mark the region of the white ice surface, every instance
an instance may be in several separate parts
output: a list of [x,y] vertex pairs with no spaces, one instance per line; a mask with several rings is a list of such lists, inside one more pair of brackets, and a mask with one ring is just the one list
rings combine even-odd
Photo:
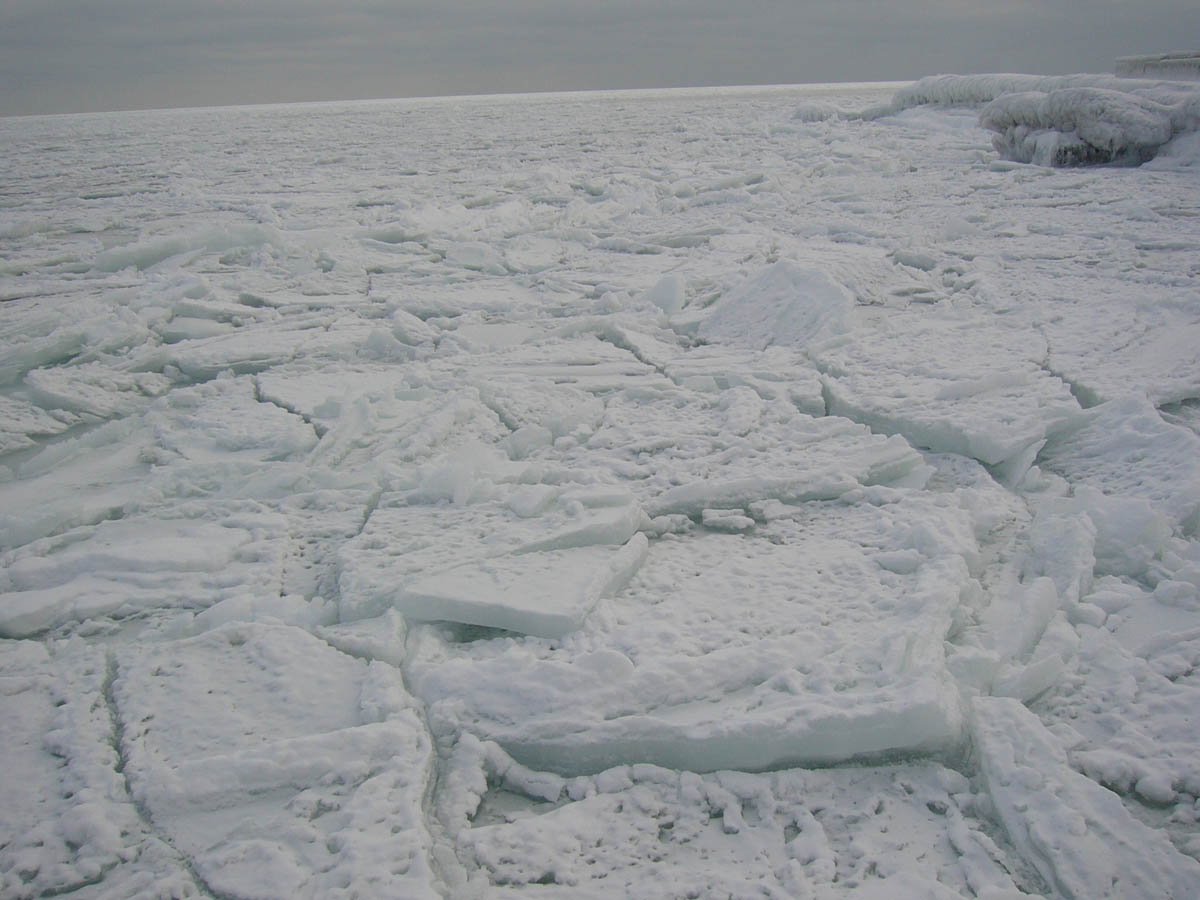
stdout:
[[[0,789],[0,895],[7,897],[781,897],[844,898],[1188,897],[1200,894],[1200,446],[1200,230],[1195,85],[1144,78],[943,75],[916,83],[440,99],[0,120]],[[1014,162],[1138,162],[1140,167],[1051,168]]]

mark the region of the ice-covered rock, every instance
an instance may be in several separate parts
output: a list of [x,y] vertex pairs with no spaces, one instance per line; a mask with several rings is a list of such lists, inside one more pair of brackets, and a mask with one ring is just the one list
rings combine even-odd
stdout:
[[1067,166],[1097,164],[1138,165],[1154,157],[1160,148],[1178,134],[1200,128],[1200,90],[1180,82],[1155,82],[1101,75],[1040,76],[1001,74],[995,75],[944,75],[925,78],[897,93],[889,105],[867,111],[868,117],[894,113],[923,104],[985,104],[980,113],[980,125],[997,133],[993,144],[1006,159],[1046,166]]
[[1044,93],[1034,92],[1003,94],[985,106],[980,113],[980,124],[998,134],[994,144],[1004,158],[1046,166],[1064,166],[1098,164],[1137,165],[1153,158],[1158,149],[1172,138],[1176,129],[1172,109],[1164,104],[1127,93],[1101,88],[1077,87]]

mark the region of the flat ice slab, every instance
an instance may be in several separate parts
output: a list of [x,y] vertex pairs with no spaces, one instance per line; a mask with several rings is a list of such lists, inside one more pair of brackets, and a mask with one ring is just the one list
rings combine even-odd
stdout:
[[600,547],[539,551],[468,563],[417,579],[406,585],[392,606],[415,620],[442,620],[502,629],[553,639],[579,629],[598,600],[624,587],[645,558],[648,540],[642,535],[637,535],[617,551]]
[[[596,601],[628,580],[645,555],[645,538],[633,539],[645,515],[632,496],[622,490],[542,485],[482,484],[471,474],[451,467],[433,472],[425,489],[384,498],[372,514],[360,536],[345,546],[340,557],[340,614],[343,621],[373,616],[390,606],[421,620],[446,620],[556,637],[579,626]],[[421,503],[435,487],[452,492],[483,490],[484,497],[459,503]]]
[[[960,508],[915,493],[892,491],[882,503],[808,503],[794,506],[749,537],[713,534],[657,543],[626,590],[607,603],[601,622],[554,647],[486,641],[460,645],[445,643],[436,628],[420,631],[409,669],[416,693],[428,704],[436,733],[455,733],[461,728],[496,741],[519,760],[535,768],[574,774],[597,771],[619,761],[638,761],[691,770],[750,769],[950,749],[962,734],[957,692],[945,668],[942,642],[970,581],[966,560],[976,551],[970,517]],[[912,566],[897,566],[893,551],[910,551]]]

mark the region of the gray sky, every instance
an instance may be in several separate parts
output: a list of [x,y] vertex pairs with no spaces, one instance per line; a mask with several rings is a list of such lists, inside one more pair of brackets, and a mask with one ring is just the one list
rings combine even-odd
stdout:
[[295,0],[0,0],[0,115],[138,108],[542,90],[906,79],[942,72],[1020,71],[1037,73],[1109,72],[1117,55],[1200,49],[1200,6],[1193,0],[729,0]]

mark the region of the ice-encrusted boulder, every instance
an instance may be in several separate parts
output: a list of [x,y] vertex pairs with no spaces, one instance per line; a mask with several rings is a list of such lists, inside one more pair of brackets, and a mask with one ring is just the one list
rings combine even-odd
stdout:
[[979,124],[996,133],[993,143],[1004,158],[1048,166],[1066,166],[1100,164],[1138,165],[1154,157],[1160,149],[1178,135],[1193,132],[1200,126],[1200,90],[1189,83],[1145,80],[1086,74],[1048,77],[1010,74],[932,75],[898,91],[890,103],[862,113],[868,119],[923,105],[982,105]]

